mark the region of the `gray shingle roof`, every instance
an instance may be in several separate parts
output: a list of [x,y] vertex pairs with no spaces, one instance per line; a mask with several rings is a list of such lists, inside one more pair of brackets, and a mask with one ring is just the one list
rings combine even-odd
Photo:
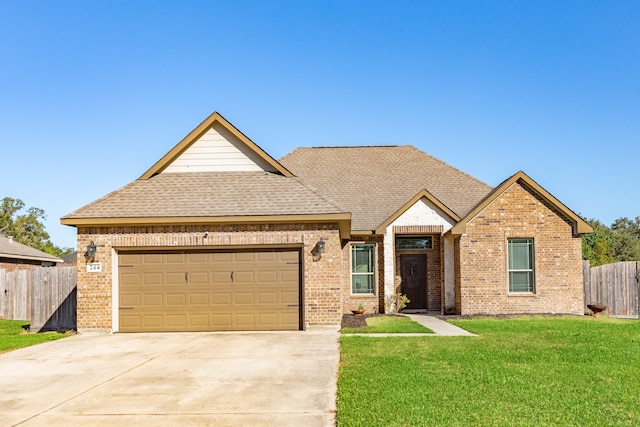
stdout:
[[147,179],[139,179],[67,215],[61,219],[100,218],[138,218],[252,216],[285,215],[329,214],[345,212],[329,200],[301,183],[297,178],[288,178],[277,174],[265,172],[192,172],[188,173],[162,173]]
[[348,211],[352,213],[352,230],[374,230],[422,190],[426,190],[460,217],[464,217],[492,190],[490,186],[410,145],[398,146],[328,147],[298,148],[279,160],[286,168]]
[[51,262],[59,263],[64,261],[63,260],[47,253],[25,245],[17,242],[0,234],[0,257],[7,258],[33,260]]

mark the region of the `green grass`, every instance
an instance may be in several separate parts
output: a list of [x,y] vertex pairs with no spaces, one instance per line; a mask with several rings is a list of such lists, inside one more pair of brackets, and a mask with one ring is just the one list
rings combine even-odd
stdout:
[[338,386],[338,426],[585,426],[589,425],[608,426],[640,425],[640,321],[586,317],[520,317],[511,319],[474,319],[451,322],[481,336],[475,337],[391,337],[384,338],[341,337],[341,362]]
[[359,328],[344,328],[342,331],[343,334],[364,334],[387,333],[433,333],[433,331],[417,323],[406,317],[392,316],[379,316],[365,319],[367,326]]
[[29,325],[29,321],[0,320],[0,353],[45,342],[55,340],[73,335],[73,332],[67,332],[27,333],[23,327]]

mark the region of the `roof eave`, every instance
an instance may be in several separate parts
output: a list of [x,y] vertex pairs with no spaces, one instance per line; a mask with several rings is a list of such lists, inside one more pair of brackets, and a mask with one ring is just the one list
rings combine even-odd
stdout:
[[243,224],[288,223],[337,222],[341,239],[350,239],[351,213],[325,213],[323,214],[265,215],[239,216],[226,216],[176,217],[105,217],[93,218],[85,217],[81,218],[63,217],[60,221],[62,225],[76,226],[128,226],[137,225],[141,226],[189,224],[193,225],[204,224]]
[[54,257],[50,258],[34,256],[17,254],[4,253],[0,253],[0,257],[5,258],[17,259],[32,260],[46,262],[63,263],[64,260]]

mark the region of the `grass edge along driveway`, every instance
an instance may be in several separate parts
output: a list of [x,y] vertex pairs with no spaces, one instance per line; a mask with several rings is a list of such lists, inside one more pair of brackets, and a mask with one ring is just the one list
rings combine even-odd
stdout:
[[30,321],[10,320],[0,320],[0,354],[16,349],[26,347],[44,342],[55,340],[67,337],[76,334],[73,332],[55,332],[33,333],[29,333],[25,328],[29,325]]
[[337,425],[342,426],[407,426],[412,425],[445,426],[527,426],[640,425],[640,321],[579,316],[524,316],[508,319],[482,318],[453,321],[456,325],[480,335],[476,337],[375,337],[341,336],[341,357],[338,386]]

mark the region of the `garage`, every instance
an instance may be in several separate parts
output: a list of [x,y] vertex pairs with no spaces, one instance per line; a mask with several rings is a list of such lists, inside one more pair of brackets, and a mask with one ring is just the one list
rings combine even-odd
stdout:
[[127,251],[118,253],[118,316],[120,332],[219,331],[300,330],[303,323],[301,317],[301,296],[300,249],[271,248],[233,251],[199,250],[189,250]]

